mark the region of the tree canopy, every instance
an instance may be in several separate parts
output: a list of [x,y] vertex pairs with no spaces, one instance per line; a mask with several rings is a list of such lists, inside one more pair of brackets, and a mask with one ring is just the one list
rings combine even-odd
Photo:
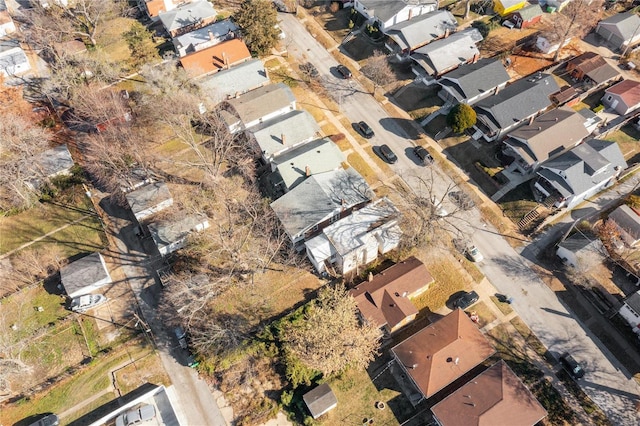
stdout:
[[458,104],[452,108],[447,117],[447,123],[452,129],[456,133],[460,133],[469,128],[473,127],[476,122],[476,114],[472,107],[466,104]]
[[252,53],[261,56],[267,54],[277,43],[279,39],[280,31],[277,26],[277,12],[270,1],[264,0],[244,0],[240,7],[234,15],[235,22],[240,26],[242,38]]

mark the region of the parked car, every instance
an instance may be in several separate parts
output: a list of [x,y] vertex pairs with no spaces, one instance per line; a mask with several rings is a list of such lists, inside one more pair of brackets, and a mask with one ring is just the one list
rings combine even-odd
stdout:
[[479,250],[475,245],[472,245],[467,248],[466,252],[470,260],[477,263],[483,261],[484,257],[483,256]]
[[356,124],[356,126],[358,130],[362,135],[364,137],[368,139],[372,138],[375,135],[374,132],[366,122],[362,121],[360,121],[360,122]]
[[48,414],[46,415],[35,422],[30,424],[29,426],[58,426],[59,424],[59,417],[55,414]]
[[463,210],[469,210],[473,208],[475,204],[471,198],[465,193],[461,191],[453,191],[448,193],[449,198]]
[[383,159],[388,162],[388,163],[393,164],[397,162],[397,157],[393,151],[385,144],[382,145],[378,147],[378,152],[382,159]]
[[577,379],[583,377],[585,373],[581,366],[577,362],[572,356],[572,355],[567,352],[560,357],[560,361],[564,369],[571,374],[571,376]]
[[179,326],[174,329],[174,334],[178,342],[179,346],[183,349],[187,349],[188,347],[186,332],[181,326]]
[[352,78],[352,73],[346,66],[339,64],[336,68],[337,72],[341,74],[341,75],[344,79],[348,79]]
[[428,165],[434,162],[434,160],[430,153],[423,147],[421,146],[416,146],[413,151],[416,156],[420,159],[423,165]]
[[105,296],[101,294],[95,295],[85,295],[73,298],[71,301],[70,308],[73,312],[83,313],[100,305],[104,303],[108,300]]
[[300,70],[307,75],[312,78],[315,78],[319,76],[319,73],[317,69],[312,63],[308,62],[301,65],[300,66]]
[[156,414],[154,406],[149,404],[144,404],[137,408],[129,411],[117,417],[115,422],[116,426],[130,426],[142,424],[151,420],[155,417]]
[[479,300],[479,295],[474,291],[469,291],[471,292],[466,292],[458,297],[453,303],[454,308],[458,308],[463,310],[468,308]]

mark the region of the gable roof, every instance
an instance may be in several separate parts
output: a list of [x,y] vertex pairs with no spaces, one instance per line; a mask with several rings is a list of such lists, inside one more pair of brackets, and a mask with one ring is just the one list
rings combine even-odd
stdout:
[[181,217],[175,220],[157,220],[148,224],[149,231],[158,249],[162,249],[182,240],[193,231],[209,228],[208,218],[203,215],[192,215],[194,214]]
[[454,16],[448,10],[436,10],[413,18],[407,21],[403,21],[385,29],[385,33],[399,45],[403,49],[412,50],[443,36],[447,30],[454,32],[457,26],[457,22]]
[[359,3],[363,5],[371,16],[371,11],[376,18],[383,22],[385,22],[392,18],[409,4],[415,6],[422,4],[433,4],[434,0],[359,0]]
[[283,182],[287,189],[293,188],[299,184],[307,178],[307,171],[311,174],[315,174],[327,172],[339,168],[346,159],[337,145],[327,138],[319,139],[300,145],[273,158],[272,162],[275,166]]
[[239,39],[232,39],[180,57],[180,63],[184,69],[194,75],[200,75],[221,70],[226,67],[229,67],[237,63],[250,59],[251,55],[247,47],[243,41]]
[[279,154],[301,142],[310,140],[320,135],[320,127],[310,113],[304,110],[294,110],[282,116],[275,117],[251,128],[250,132],[253,136],[258,144],[263,154],[266,158]]
[[189,3],[187,3],[169,11],[159,13],[158,16],[165,29],[169,32],[177,30],[197,23],[208,18],[215,17],[217,13],[210,2],[206,0],[199,0]]
[[533,426],[547,415],[546,411],[525,385],[502,359],[431,408],[440,426],[478,425],[496,425],[503,424],[507,421],[510,426]]
[[240,118],[243,123],[249,123],[267,115],[272,112],[294,103],[296,99],[289,87],[283,83],[277,83],[264,86],[244,94],[234,99],[230,99],[227,103],[231,105]]
[[483,93],[509,81],[510,77],[503,65],[501,59],[483,58],[474,63],[465,65],[457,68],[443,75],[438,81],[439,84],[446,86],[454,90],[457,94],[460,100],[471,98]]
[[461,64],[465,63],[473,58],[480,55],[476,43],[483,39],[479,31],[474,28],[470,28],[453,34],[446,38],[437,40],[417,49],[411,54],[411,58],[415,61],[429,74],[438,74]]
[[[543,163],[538,173],[548,181],[565,197],[581,194],[614,176],[618,170],[627,166],[617,143],[596,139],[590,139],[555,158]],[[565,175],[564,179],[557,175],[556,170]]]
[[538,16],[543,15],[543,11],[539,4],[529,4],[529,5],[514,12],[514,13],[519,15],[524,21],[528,21]]
[[552,75],[540,74],[521,79],[507,86],[496,94],[481,100],[474,105],[479,119],[484,118],[483,122],[488,126],[497,129],[507,128],[520,121],[532,115],[549,107],[551,103],[549,96],[560,89]]
[[229,34],[238,30],[237,25],[229,19],[225,19],[173,38],[172,42],[181,55],[202,49],[202,48],[217,44],[226,40]]
[[374,323],[379,327],[387,325],[392,329],[408,316],[419,313],[408,296],[424,288],[435,281],[420,260],[413,256],[396,264],[373,276],[372,280],[360,284],[350,291],[356,302],[362,317]]
[[65,171],[73,167],[74,162],[66,144],[63,144],[47,150],[36,156],[33,160],[32,166],[38,174],[45,177],[49,177]]
[[391,349],[395,356],[421,392],[428,399],[448,385],[456,380],[494,354],[495,350],[463,310],[457,309],[446,316],[419,331]]
[[635,312],[640,314],[640,291],[637,291],[632,294],[624,300],[624,304],[625,303],[631,307]]
[[60,270],[61,281],[67,294],[71,297],[88,293],[94,290],[93,285],[103,282],[105,284],[112,280],[106,268],[105,261],[100,253],[95,252],[70,263]]
[[634,210],[627,205],[623,204],[610,213],[608,217],[609,220],[613,220],[623,232],[629,235],[631,241],[640,240],[640,215]]
[[579,70],[586,75],[597,84],[605,82],[619,76],[618,71],[608,64],[604,58],[596,53],[592,52],[586,52],[570,60],[567,65],[572,66]]
[[172,199],[172,197],[168,187],[165,182],[155,182],[143,186],[126,194],[125,196],[130,207],[135,216],[147,210],[155,207],[162,203]]
[[224,69],[214,74],[199,81],[200,85],[203,89],[213,101],[218,102],[230,96],[234,96],[239,95],[267,84],[271,81],[270,80],[266,68],[260,59],[250,59],[228,69]]
[[568,107],[561,107],[536,117],[531,124],[524,125],[508,133],[508,136],[519,140],[510,139],[505,142],[517,151],[530,164],[547,160],[574,146],[591,133],[585,128],[583,116]]
[[271,206],[290,237],[298,235],[331,216],[342,209],[347,209],[361,203],[368,201],[372,196],[370,188],[362,176],[357,173],[353,168],[341,169],[313,175],[309,177],[290,191],[271,203]]
[[612,16],[599,22],[598,26],[605,26],[608,31],[616,35],[625,41],[631,39],[640,24],[640,18],[636,13],[630,12],[625,13],[619,13]]
[[632,80],[624,80],[608,88],[605,92],[608,93],[617,95],[624,101],[627,106],[632,106],[636,105],[640,103],[640,82]]
[[303,399],[314,419],[319,417],[337,405],[337,399],[327,383],[323,383],[303,395]]
[[598,252],[601,246],[600,240],[597,238],[592,239],[580,232],[576,232],[560,242],[558,246],[563,248],[575,254],[578,254],[582,252],[587,253],[594,252]]

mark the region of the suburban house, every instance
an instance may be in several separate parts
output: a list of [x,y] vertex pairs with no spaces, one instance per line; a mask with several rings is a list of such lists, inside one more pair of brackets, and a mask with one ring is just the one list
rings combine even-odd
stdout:
[[433,396],[444,388],[462,377],[494,354],[495,350],[474,322],[459,308],[449,314],[412,335],[391,349],[393,357],[402,374],[406,377],[414,389],[414,393],[407,395],[411,403],[415,406],[420,402]]
[[135,217],[139,222],[148,217],[160,211],[173,205],[173,200],[168,187],[164,182],[155,182],[143,186],[133,191],[126,193],[125,197]]
[[303,400],[309,411],[314,419],[317,419],[337,406],[337,398],[327,383],[323,383],[303,395]]
[[353,0],[353,8],[362,15],[370,22],[377,23],[381,32],[386,32],[386,29],[396,24],[436,10],[438,6],[436,0]]
[[120,188],[119,188],[122,193],[127,193],[139,188],[145,185],[154,182],[150,175],[149,171],[135,164],[127,173],[119,179]]
[[210,100],[216,104],[224,100],[237,97],[252,90],[268,85],[271,82],[266,68],[260,59],[249,59],[230,68],[221,70],[214,74],[204,77],[198,81],[200,85]]
[[193,232],[198,232],[210,227],[207,217],[202,216],[192,215],[185,215],[177,220],[155,220],[147,224],[151,236],[157,247],[161,255],[165,256],[178,250],[184,247],[187,240],[188,235]]
[[248,137],[257,144],[260,153],[265,164],[271,163],[274,158],[301,145],[316,139],[321,135],[321,129],[311,114],[304,110],[293,110],[281,116],[275,117],[253,127],[247,131]]
[[434,281],[432,276],[421,261],[413,256],[386,269],[380,273],[372,276],[369,280],[358,285],[350,291],[351,296],[356,300],[361,320],[366,321],[384,329],[385,333],[392,333],[414,320],[418,311],[410,300],[425,292]]
[[599,22],[595,31],[599,35],[614,49],[619,51],[623,51],[631,47],[640,42],[640,18],[635,12],[625,12],[616,14]]
[[457,26],[457,22],[454,16],[448,10],[436,10],[399,23],[389,27],[385,32],[389,38],[394,43],[386,44],[387,49],[401,57],[407,55],[412,51],[429,43],[434,40],[447,36],[456,30]]
[[246,93],[236,98],[226,101],[227,108],[221,112],[229,131],[234,134],[252,127],[276,117],[281,116],[296,109],[296,100],[290,88],[283,83],[277,83],[264,86]]
[[413,68],[413,72],[427,84],[428,76],[432,76],[437,77],[464,64],[477,61],[481,55],[476,44],[483,39],[479,31],[474,28],[463,30],[464,31],[457,32],[445,38],[434,41],[418,49],[411,53],[411,59],[417,64]]
[[538,74],[518,80],[498,92],[475,103],[474,107],[477,117],[474,139],[482,137],[488,142],[498,139],[524,122],[544,111],[552,105],[550,95],[560,90],[553,76],[545,74]]
[[577,112],[582,116],[584,120],[584,124],[590,134],[594,132],[603,122],[603,118],[596,113],[592,111],[588,108],[582,108]]
[[271,159],[271,168],[274,173],[269,179],[275,191],[285,193],[294,188],[310,176],[316,174],[323,173],[342,168],[346,162],[346,158],[342,152],[334,142],[327,138],[313,140],[305,144],[301,144]]
[[640,241],[640,216],[637,211],[625,204],[623,204],[610,213],[606,221],[613,223],[616,227],[624,243],[630,247],[636,246]]
[[640,291],[634,293],[627,297],[623,304],[620,308],[618,313],[621,317],[627,321],[632,328],[634,332],[640,335]]
[[568,4],[573,0],[539,0],[539,4],[543,9],[545,11],[549,13],[559,12]]
[[8,77],[21,74],[31,69],[31,67],[28,59],[18,40],[10,39],[0,39],[0,73],[6,77]]
[[13,33],[16,31],[16,27],[7,9],[0,9],[0,37],[3,37]]
[[398,224],[400,213],[390,200],[385,197],[369,204],[358,210],[352,211],[350,215],[341,218],[324,227],[321,233],[305,242],[306,251],[309,259],[318,273],[334,270],[341,274],[347,274],[353,271],[358,272],[358,268],[366,265],[376,260],[379,255],[384,255],[398,246],[402,232]]
[[104,259],[100,253],[96,252],[81,258],[63,267],[60,271],[61,281],[68,296],[72,298],[91,293],[97,289],[112,282],[111,278]]
[[552,197],[556,198],[555,207],[571,209],[587,198],[614,184],[619,175],[627,166],[622,154],[616,142],[594,139],[590,139],[555,158],[542,163],[537,173],[538,177],[534,187],[540,198]]
[[621,78],[619,72],[606,62],[604,58],[596,53],[592,52],[586,52],[567,62],[566,70],[570,75],[574,79],[588,83],[594,86],[598,86],[613,80]]
[[42,185],[44,181],[59,176],[70,175],[74,165],[74,161],[65,143],[43,152],[35,156],[30,167],[30,170],[34,177],[28,184],[34,189],[39,189]]
[[612,109],[620,115],[625,115],[640,108],[640,82],[632,80],[624,80],[606,89],[603,97],[601,101],[608,108]]
[[529,4],[524,7],[512,13],[509,19],[514,24],[516,28],[524,29],[534,25],[541,21],[543,13],[544,13],[542,9],[539,4]]
[[175,37],[172,40],[176,53],[181,57],[186,55],[220,43],[231,39],[236,38],[238,27],[229,19],[225,19],[206,26]]
[[547,416],[547,412],[520,379],[502,359],[496,363],[431,408],[433,414],[438,425],[443,426],[478,425],[496,425],[503,424],[507,418],[509,426],[534,426]]
[[493,5],[493,10],[502,17],[505,17],[510,14],[527,6],[528,2],[525,0],[494,0]]
[[510,78],[500,59],[483,58],[474,63],[463,66],[447,73],[440,77],[437,82],[442,87],[437,95],[446,102],[454,104],[465,103],[470,105],[497,92],[506,86]]
[[361,208],[369,203],[373,195],[365,179],[352,168],[342,169],[311,175],[300,184],[270,204],[291,240],[300,250],[304,249],[302,242],[306,239],[319,234],[323,228],[349,215],[351,211]]
[[191,3],[182,4],[177,7],[170,10],[158,13],[158,16],[165,30],[172,38],[203,27],[216,21],[217,12],[209,1],[205,0],[198,0]]
[[158,21],[160,12],[166,12],[174,9],[183,4],[187,2],[186,0],[137,0],[138,8],[148,16],[151,20]]
[[574,147],[590,134],[585,125],[583,116],[568,107],[561,107],[536,117],[531,117],[530,122],[508,133],[504,143],[504,153],[516,159],[513,164],[523,174],[531,173],[537,169],[541,163],[553,158]]
[[581,271],[585,271],[597,264],[601,263],[604,259],[605,250],[601,240],[596,237],[589,237],[580,232],[576,232],[559,243],[555,254],[562,260],[564,264]]
[[251,59],[251,55],[247,47],[243,41],[239,39],[231,39],[197,51],[186,55],[180,58],[180,62],[182,66],[193,78],[226,69]]

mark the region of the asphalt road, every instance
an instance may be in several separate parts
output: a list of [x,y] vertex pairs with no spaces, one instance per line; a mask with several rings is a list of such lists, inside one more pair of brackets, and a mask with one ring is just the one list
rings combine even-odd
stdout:
[[[640,419],[636,406],[640,398],[640,386],[624,372],[616,359],[572,315],[530,267],[529,261],[512,248],[497,230],[482,221],[480,212],[474,208],[469,211],[456,213],[457,218],[453,219],[457,227],[466,229],[469,236],[486,258],[479,266],[484,274],[500,293],[511,295],[515,299],[512,306],[548,349],[557,356],[569,350],[586,371],[585,377],[579,381],[582,388],[603,410],[614,425],[640,425]],[[307,31],[303,25],[295,16],[280,14],[281,27],[292,38],[287,51],[299,60],[313,62],[326,84],[329,83],[335,92],[341,86],[344,95],[338,98],[342,113],[353,122],[365,120],[377,134],[370,141],[371,145],[388,144],[398,157],[398,162],[391,168],[414,188],[419,190],[417,177],[424,176],[429,180],[431,172],[435,195],[446,200],[445,194],[450,188],[451,180],[435,166],[426,168],[418,166],[410,150],[414,145],[402,128],[395,123],[373,97],[368,94],[354,81],[345,84],[333,70],[338,63]]]

